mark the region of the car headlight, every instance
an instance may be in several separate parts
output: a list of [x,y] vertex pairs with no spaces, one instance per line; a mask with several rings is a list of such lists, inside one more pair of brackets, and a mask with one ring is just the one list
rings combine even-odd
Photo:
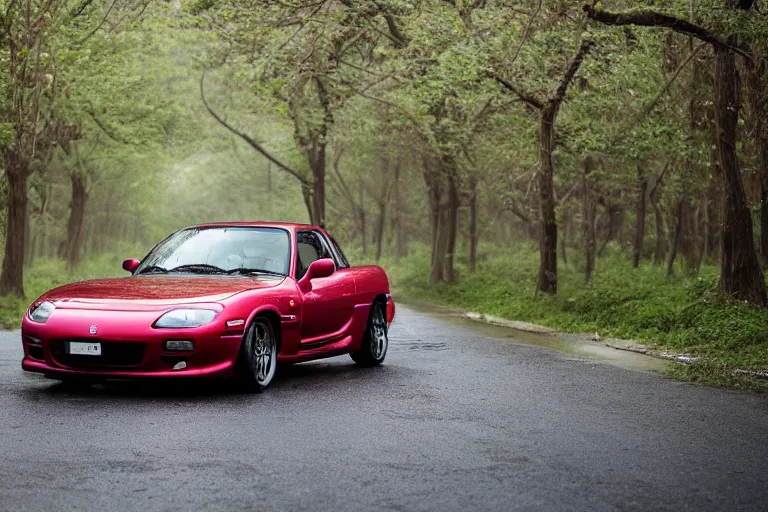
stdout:
[[43,301],[31,308],[28,315],[31,320],[38,323],[45,323],[55,309],[55,305],[48,301]]
[[161,316],[154,324],[154,328],[186,328],[199,327],[210,323],[217,316],[218,312],[214,310],[200,309],[176,309],[168,312]]

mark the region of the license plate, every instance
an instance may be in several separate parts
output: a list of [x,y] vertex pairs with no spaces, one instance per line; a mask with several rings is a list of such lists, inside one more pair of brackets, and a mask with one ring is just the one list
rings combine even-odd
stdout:
[[100,343],[69,342],[69,355],[81,355],[100,356],[102,352]]

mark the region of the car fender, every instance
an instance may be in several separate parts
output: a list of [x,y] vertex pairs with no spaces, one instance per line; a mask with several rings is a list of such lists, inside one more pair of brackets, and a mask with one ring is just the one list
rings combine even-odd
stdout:
[[387,297],[390,293],[389,279],[385,272],[381,267],[372,265],[367,266],[353,267],[357,296],[357,301],[359,305],[364,304],[370,306],[376,297],[381,296]]
[[257,306],[251,312],[248,316],[243,330],[247,330],[247,328],[256,317],[262,314],[267,313],[271,313],[279,319],[282,317],[278,309],[276,304],[270,303],[262,303]]

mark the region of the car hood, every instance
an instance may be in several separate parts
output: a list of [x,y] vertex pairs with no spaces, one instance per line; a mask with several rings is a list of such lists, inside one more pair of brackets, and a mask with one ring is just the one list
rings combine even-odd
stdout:
[[187,276],[146,275],[120,278],[89,280],[65,285],[51,290],[42,296],[40,300],[47,300],[54,303],[57,308],[86,309],[124,309],[131,310],[183,304],[216,302],[224,300],[238,293],[249,290],[272,288],[281,283],[282,279],[270,278],[258,279],[250,277]]

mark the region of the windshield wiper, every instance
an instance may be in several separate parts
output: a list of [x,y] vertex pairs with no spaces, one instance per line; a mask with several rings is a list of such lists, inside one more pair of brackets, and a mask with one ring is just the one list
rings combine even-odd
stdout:
[[223,269],[214,265],[204,264],[188,264],[186,265],[182,265],[168,270],[168,272],[187,272],[207,274],[214,273],[228,273]]
[[157,272],[162,273],[166,273],[169,271],[168,270],[162,267],[154,265],[151,265],[141,270],[138,274],[142,274],[155,273]]
[[244,274],[264,274],[277,276],[281,277],[285,277],[285,274],[278,272],[273,271],[264,269],[248,268],[236,268],[231,270],[227,271],[228,274],[237,274],[235,273]]

